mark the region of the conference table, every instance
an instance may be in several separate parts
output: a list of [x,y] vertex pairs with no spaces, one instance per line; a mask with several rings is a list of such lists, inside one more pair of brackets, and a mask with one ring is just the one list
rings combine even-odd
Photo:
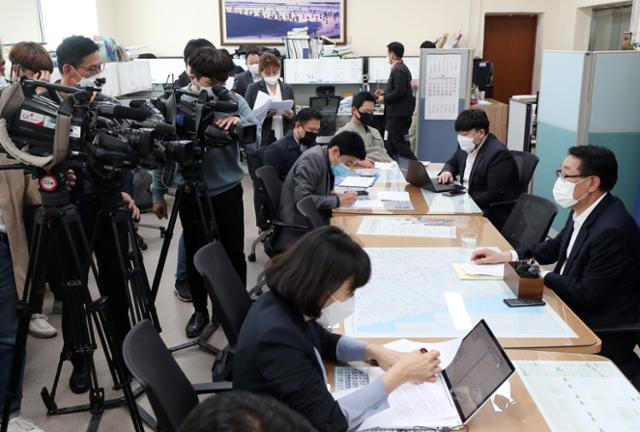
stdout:
[[[353,319],[340,325],[337,332],[383,344],[402,337],[427,342],[437,342],[463,335],[464,323],[459,329],[455,322],[468,312],[469,320],[487,319],[501,343],[507,349],[531,349],[561,352],[598,353],[602,342],[552,290],[545,287],[543,297],[546,307],[506,308],[501,299],[514,296],[502,281],[462,281],[457,278],[449,261],[450,256],[461,260],[461,234],[471,232],[477,234],[477,246],[496,247],[503,251],[511,249],[510,245],[487,219],[478,215],[423,216],[419,219],[432,219],[445,220],[455,224],[455,238],[440,238],[421,236],[368,235],[358,231],[363,223],[402,219],[409,221],[420,218],[416,216],[385,216],[337,215],[332,218],[332,225],[340,227],[367,250],[372,260],[372,279],[368,285],[356,291],[356,312]],[[404,321],[398,320],[393,330],[382,330],[373,324],[357,326],[358,304],[369,313],[360,322],[376,320],[376,315],[402,316]],[[416,303],[422,303],[425,310],[412,314],[425,320],[420,322],[406,310],[416,309]],[[370,288],[372,281],[383,279],[386,286],[381,289]],[[430,303],[443,303],[440,310],[431,310],[429,316],[425,315]],[[420,254],[427,258],[412,262],[413,253]],[[424,267],[423,272],[413,276],[414,267]],[[440,291],[428,286],[440,283]],[[392,273],[398,271],[398,275],[390,276],[382,273]],[[442,333],[438,333],[438,323],[442,324]],[[453,321],[454,328],[444,321]],[[542,332],[546,325],[549,333]],[[486,316],[493,317],[493,324]]]
[[[510,350],[507,354],[517,370],[479,409],[466,424],[470,432],[511,432],[515,430],[522,432],[536,432],[553,430],[602,430],[602,424],[617,430],[636,430],[640,425],[640,396],[616,367],[605,357],[573,353],[560,353],[540,351]],[[549,375],[527,381],[522,377],[537,368],[553,371]],[[330,390],[334,385],[334,368],[341,365],[327,363],[327,375]],[[583,380],[575,373],[587,371],[595,375]],[[591,386],[575,387],[574,382]],[[607,372],[600,377],[601,370]],[[363,366],[354,362],[353,366]],[[590,428],[584,429],[585,424]]]
[[[436,193],[408,184],[397,166],[394,163],[390,169],[355,169],[357,173],[374,176],[378,176],[374,185],[366,189],[369,195],[365,197],[360,197],[361,201],[377,200],[379,193],[388,193],[405,192],[409,194],[411,206],[407,206],[397,202],[383,201],[384,207],[362,208],[356,206],[336,208],[332,212],[337,215],[360,214],[389,215],[424,215],[447,214],[482,214],[482,211],[467,193],[453,197],[444,196],[440,193]],[[443,164],[429,164],[428,171],[431,176],[435,176]],[[334,191],[339,192],[364,189],[336,186]]]

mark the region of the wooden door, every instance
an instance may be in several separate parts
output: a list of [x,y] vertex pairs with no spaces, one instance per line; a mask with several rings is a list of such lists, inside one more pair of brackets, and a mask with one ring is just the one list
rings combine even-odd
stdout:
[[498,15],[494,16],[488,15],[485,20],[483,59],[492,61],[494,65],[494,98],[508,105],[510,97],[514,95],[531,94],[532,88],[532,80],[535,56],[535,49],[537,22],[537,15]]

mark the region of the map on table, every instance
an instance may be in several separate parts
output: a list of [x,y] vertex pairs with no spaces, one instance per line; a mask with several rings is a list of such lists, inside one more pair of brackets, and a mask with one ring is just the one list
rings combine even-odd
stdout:
[[422,189],[422,193],[425,200],[427,202],[430,214],[438,213],[443,214],[482,214],[482,211],[471,197],[467,193],[451,197],[443,195],[443,193],[436,193]]
[[469,257],[459,248],[365,248],[371,260],[372,274],[369,283],[355,292],[356,302],[355,313],[344,321],[345,334],[353,337],[376,338],[414,338],[457,337],[464,336],[480,319],[484,319],[497,337],[542,338],[574,338],[578,337],[549,305],[538,307],[510,308],[501,300],[515,297],[504,281],[461,281],[451,263],[467,261]]

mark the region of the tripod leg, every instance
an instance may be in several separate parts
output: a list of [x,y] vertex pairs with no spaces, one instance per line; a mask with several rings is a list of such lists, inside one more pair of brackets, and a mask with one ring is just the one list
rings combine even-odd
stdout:
[[178,215],[178,210],[181,204],[184,192],[185,192],[185,186],[184,183],[178,186],[175,197],[167,228],[166,228],[160,254],[157,265],[153,281],[151,292],[151,303],[155,304],[155,301],[158,293],[162,275],[168,252],[169,247],[173,234]]

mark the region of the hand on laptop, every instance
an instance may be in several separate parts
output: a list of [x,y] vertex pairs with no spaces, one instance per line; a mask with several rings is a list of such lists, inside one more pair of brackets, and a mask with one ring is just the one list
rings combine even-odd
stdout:
[[341,207],[351,207],[357,200],[358,196],[356,192],[344,192],[346,193],[339,194],[340,206]]
[[479,264],[495,264],[507,262],[511,260],[511,254],[509,251],[505,252],[499,252],[489,248],[481,248],[476,250],[472,254],[471,259],[474,263]]
[[444,171],[437,177],[438,183],[443,184],[447,184],[451,183],[454,179],[454,178],[451,172]]

